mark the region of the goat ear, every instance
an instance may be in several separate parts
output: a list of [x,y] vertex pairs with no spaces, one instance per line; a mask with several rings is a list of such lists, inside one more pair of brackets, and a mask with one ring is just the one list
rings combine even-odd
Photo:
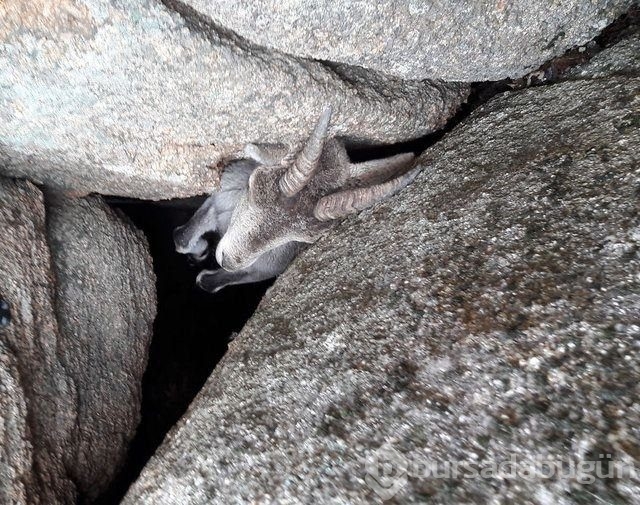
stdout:
[[263,144],[259,145],[251,143],[245,146],[238,154],[238,158],[250,159],[261,165],[273,165],[281,162],[288,152],[287,147],[279,144]]
[[348,190],[332,194],[321,198],[316,205],[314,212],[314,216],[321,221],[326,221],[344,218],[351,214],[358,212],[379,202],[399,191],[412,182],[423,167],[417,167],[409,172],[387,182],[367,187]]
[[250,159],[256,162],[262,164],[266,164],[267,158],[265,151],[255,144],[249,142],[242,150],[240,154],[243,158]]
[[295,158],[289,169],[285,173],[280,180],[279,184],[281,192],[288,197],[291,197],[298,193],[309,181],[313,176],[318,167],[328,133],[328,129],[332,112],[331,106],[327,106],[324,110],[311,134],[300,152]]

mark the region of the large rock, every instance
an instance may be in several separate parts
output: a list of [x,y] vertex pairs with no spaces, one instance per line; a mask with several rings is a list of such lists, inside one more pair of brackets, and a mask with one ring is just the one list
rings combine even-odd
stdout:
[[[354,219],[304,253],[274,285],[179,424],[167,437],[125,499],[124,504],[287,503],[369,503],[395,495],[396,503],[632,503],[640,493],[640,481],[620,473],[617,479],[598,478],[614,465],[640,464],[640,199],[640,79],[628,76],[569,82],[511,93],[493,99],[422,156],[423,174],[402,193]],[[516,457],[518,477],[499,476],[494,468],[491,478],[429,478],[425,471],[434,463],[441,477],[448,463],[461,462],[479,470],[510,461]],[[582,476],[546,479],[524,473],[539,459],[587,465]],[[600,460],[597,476],[587,461]],[[406,478],[407,458],[414,476]]]
[[275,0],[211,2],[207,0],[185,0],[187,4],[210,17],[213,21],[237,33],[254,43],[298,56],[362,66],[406,79],[420,79],[429,78],[470,82],[520,77],[573,46],[589,42],[608,24],[634,4],[634,0],[560,0],[553,2],[532,2],[528,0],[497,0],[493,2],[462,0],[443,2],[419,0],[386,0],[375,2],[356,0],[335,1]]
[[76,503],[78,498],[88,501],[106,487],[122,459],[139,420],[140,388],[155,311],[154,276],[144,237],[116,215],[98,198],[77,201],[57,199],[47,206],[40,191],[29,183],[0,179],[0,228],[4,231],[0,245],[0,297],[11,304],[13,321],[0,331],[0,502],[20,504]]
[[69,455],[70,476],[81,495],[88,499],[96,497],[109,483],[122,464],[126,448],[139,423],[141,399],[141,380],[146,364],[156,306],[153,267],[144,235],[106,205],[101,198],[53,200],[48,207],[48,235],[56,279],[56,306],[61,333],[58,345],[65,372],[75,380],[77,409],[76,422],[81,428],[74,433],[73,443],[74,453]]
[[0,410],[1,414],[0,419],[0,502],[4,504],[28,504],[28,490],[33,481],[31,470],[33,451],[29,443],[28,428],[28,411],[19,381],[20,373],[15,358],[7,348],[4,341],[0,338]]
[[584,65],[574,67],[565,74],[565,78],[575,78],[600,77],[614,75],[628,75],[637,76],[640,72],[640,27],[636,27],[636,30],[627,38],[622,40],[613,46],[604,50],[597,54],[588,62]]
[[9,503],[38,503],[57,500],[63,503],[72,503],[72,484],[66,481],[64,466],[64,446],[74,430],[73,384],[56,355],[59,332],[54,310],[55,305],[50,254],[46,241],[45,212],[42,195],[33,185],[0,179],[0,227],[3,232],[3,239],[0,243],[0,276],[2,280],[0,297],[10,303],[13,309],[12,322],[7,328],[0,329],[0,345],[2,367],[0,390],[1,403],[10,407],[2,412],[3,437],[0,441],[3,454],[14,456],[2,459],[2,475],[9,478],[0,480],[0,495]]
[[326,103],[335,104],[334,130],[357,141],[390,142],[421,136],[443,125],[466,96],[466,86],[415,81],[405,82],[361,69],[291,58],[249,46],[218,29],[199,14],[177,2],[89,0],[64,0],[60,2],[9,0],[0,5],[0,165],[5,173],[20,176],[77,193],[94,192],[157,199],[200,194],[214,189],[218,173],[212,168],[225,156],[246,142],[282,143],[299,141],[308,133]]

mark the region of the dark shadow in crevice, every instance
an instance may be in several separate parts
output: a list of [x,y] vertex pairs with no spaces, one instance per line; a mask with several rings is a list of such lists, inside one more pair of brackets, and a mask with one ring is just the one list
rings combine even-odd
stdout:
[[241,329],[255,310],[264,293],[272,281],[240,286],[230,286],[215,294],[209,294],[196,287],[195,280],[198,271],[214,266],[189,263],[186,257],[175,252],[172,237],[173,229],[187,221],[201,199],[170,202],[147,202],[128,199],[107,198],[110,204],[123,211],[148,238],[157,281],[158,308],[148,362],[142,385],[142,418],[135,437],[131,444],[125,464],[109,489],[95,503],[103,505],[119,503],[129,487],[171,428],[179,420],[201,388],[226,350],[230,338]]

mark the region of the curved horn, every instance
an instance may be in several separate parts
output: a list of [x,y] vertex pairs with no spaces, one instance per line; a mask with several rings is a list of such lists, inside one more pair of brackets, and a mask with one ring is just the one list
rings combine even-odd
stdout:
[[302,189],[309,181],[317,168],[327,135],[332,112],[331,106],[327,106],[324,110],[317,124],[302,150],[295,159],[292,165],[282,177],[279,183],[282,193],[288,197],[292,197]]
[[369,185],[382,183],[412,167],[415,157],[413,153],[403,153],[391,157],[353,164],[349,165],[349,178],[356,181],[360,185],[368,184]]
[[332,194],[321,198],[318,202],[314,210],[314,216],[321,221],[325,221],[343,218],[350,214],[358,212],[392,195],[402,189],[413,181],[423,167],[418,167],[401,176],[384,183],[368,187],[348,190]]

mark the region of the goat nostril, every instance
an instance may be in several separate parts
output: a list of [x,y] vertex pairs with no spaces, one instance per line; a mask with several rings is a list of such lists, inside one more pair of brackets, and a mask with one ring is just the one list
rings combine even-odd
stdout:
[[177,245],[181,245],[182,239],[182,233],[183,227],[181,226],[176,228],[175,228],[173,232],[173,239],[175,244]]
[[230,266],[230,257],[221,250],[216,251],[216,260],[219,266],[225,270],[228,270]]

